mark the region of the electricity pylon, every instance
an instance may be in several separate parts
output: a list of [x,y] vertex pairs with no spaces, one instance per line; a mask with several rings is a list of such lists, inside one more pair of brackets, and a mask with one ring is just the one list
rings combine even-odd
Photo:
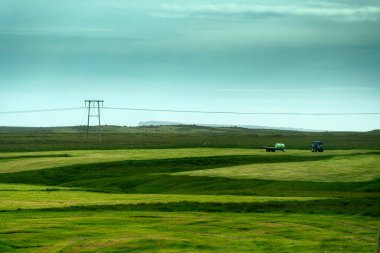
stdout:
[[85,100],[85,107],[86,107],[88,111],[87,124],[87,139],[89,135],[90,122],[90,118],[93,117],[99,118],[98,119],[98,128],[99,138],[99,142],[101,142],[101,115],[100,110],[103,105],[104,101],[102,100]]

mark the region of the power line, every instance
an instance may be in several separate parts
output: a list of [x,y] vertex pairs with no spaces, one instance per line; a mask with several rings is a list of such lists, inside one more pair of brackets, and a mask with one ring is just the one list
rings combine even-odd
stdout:
[[[335,113],[310,113],[288,112],[249,112],[227,111],[214,111],[192,110],[186,110],[164,109],[143,108],[121,107],[103,107],[103,109],[112,110],[140,111],[153,112],[183,113],[208,114],[221,114],[244,115],[283,115],[306,116],[344,116],[367,115],[380,115],[380,112],[357,112]],[[72,107],[70,108],[60,108],[44,109],[30,110],[10,111],[6,111],[0,112],[0,114],[10,114],[33,113],[51,112],[64,111],[79,110],[88,109],[85,107]]]
[[29,110],[11,111],[6,111],[0,112],[0,114],[10,114],[33,113],[51,112],[64,111],[81,110],[85,107],[73,107],[71,108],[61,108],[43,109]]
[[158,112],[181,113],[186,113],[209,114],[223,114],[246,115],[289,115],[312,116],[338,116],[361,115],[380,115],[380,112],[360,112],[338,113],[308,113],[286,112],[247,112],[225,111],[217,111],[185,110],[163,109],[141,108],[133,108],[125,107],[127,108],[113,107],[105,107],[102,109],[114,110],[118,110],[139,111]]

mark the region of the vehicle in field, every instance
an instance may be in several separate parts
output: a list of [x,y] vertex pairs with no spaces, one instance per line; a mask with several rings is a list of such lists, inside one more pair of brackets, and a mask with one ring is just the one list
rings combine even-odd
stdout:
[[265,146],[264,149],[265,147],[266,152],[275,152],[277,150],[284,152],[285,152],[285,144],[281,143],[276,143],[274,146],[274,147]]
[[311,145],[311,151],[314,152],[323,152],[323,143],[320,141],[313,141]]

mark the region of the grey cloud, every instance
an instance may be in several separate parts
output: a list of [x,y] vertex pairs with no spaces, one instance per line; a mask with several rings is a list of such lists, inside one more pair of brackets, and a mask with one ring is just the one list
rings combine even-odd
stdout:
[[324,87],[321,85],[323,87],[317,86],[319,87],[310,86],[312,87],[304,87],[296,88],[292,87],[282,88],[275,87],[277,88],[264,88],[266,89],[260,88],[229,88],[217,89],[217,91],[224,92],[278,92],[301,92],[299,91],[305,92],[309,91],[309,92],[317,90],[320,91],[329,91],[350,92],[355,92],[353,93],[362,92],[369,92],[380,91],[380,87],[364,87],[360,85],[356,86],[344,87]]
[[375,21],[380,19],[380,6],[354,6],[342,4],[328,4],[324,3],[314,4],[277,5],[269,4],[248,4],[226,3],[219,4],[161,4],[161,12],[155,14],[159,16],[164,17],[184,17],[189,16],[204,17],[222,15],[226,16],[237,15],[259,15],[282,16],[304,16],[325,18],[342,21]]

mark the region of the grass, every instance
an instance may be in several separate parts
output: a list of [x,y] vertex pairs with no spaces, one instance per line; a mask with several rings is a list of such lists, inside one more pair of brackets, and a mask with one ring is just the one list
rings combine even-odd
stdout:
[[130,160],[138,160],[173,159],[199,157],[222,156],[232,156],[255,155],[261,157],[269,157],[266,161],[270,161],[274,155],[277,157],[299,157],[300,155],[306,159],[317,156],[320,157],[335,155],[349,155],[373,152],[366,150],[354,150],[332,151],[325,153],[314,154],[310,152],[302,150],[292,150],[286,153],[280,152],[273,154],[264,152],[262,149],[247,149],[225,148],[183,148],[181,149],[129,149],[107,150],[80,150],[58,151],[21,152],[12,152],[0,153],[0,173],[10,173],[22,171],[42,169],[59,167],[73,165],[91,164],[103,162],[110,162]]
[[374,236],[378,220],[373,218],[341,215],[331,215],[264,213],[238,214],[234,213],[174,212],[128,211],[101,211],[38,212],[32,211],[6,212],[0,213],[1,225],[0,250],[15,252],[165,252],[371,252],[375,250]]
[[[267,152],[247,150],[256,154],[252,155],[241,155],[215,156],[218,150],[214,149],[197,149],[198,153],[204,152],[202,157],[191,157],[196,152],[190,149],[181,151],[184,157],[186,152],[190,157],[141,160],[132,160],[86,164],[81,164],[37,170],[21,171],[14,171],[10,173],[0,173],[0,183],[14,183],[69,187],[79,187],[94,191],[122,193],[180,194],[238,195],[283,196],[323,197],[327,196],[332,197],[366,195],[379,196],[380,184],[378,180],[366,181],[338,182],[341,180],[333,174],[329,176],[324,170],[313,170],[309,172],[311,178],[316,175],[325,178],[326,182],[313,182],[306,174],[302,181],[295,183],[294,178],[300,178],[299,171],[293,169],[292,165],[300,163],[307,167],[309,163],[318,162],[330,163],[335,159],[362,159],[369,156],[371,162],[375,153],[364,154],[359,150],[355,156],[352,151],[333,152],[329,154],[312,154],[311,152],[299,151],[284,153],[268,154]],[[283,169],[292,176],[292,180],[265,178],[265,173],[258,179],[249,177],[245,178],[234,178],[211,176],[195,176],[182,175],[177,173],[196,173],[203,172],[208,173],[213,170],[233,170],[238,166],[276,166],[280,167],[286,165]],[[354,168],[348,171],[353,177],[358,174]],[[160,150],[162,155],[167,150]],[[227,151],[222,149],[220,155]],[[214,156],[206,156],[207,153]]]
[[174,175],[184,175],[206,177],[224,177],[238,179],[259,179],[272,180],[295,181],[331,182],[361,182],[374,180],[380,177],[380,153],[346,156],[337,156],[329,160],[302,162],[284,162],[273,164],[269,163],[265,164],[253,164],[221,168],[201,170],[190,171],[174,173]]
[[322,140],[328,150],[353,149],[380,149],[380,131],[362,132],[308,132],[254,129],[250,129],[235,127],[215,127],[193,126],[161,126],[129,127],[103,126],[103,130],[102,143],[99,143],[99,137],[95,134],[91,134],[87,139],[85,127],[79,126],[77,127],[37,128],[22,128],[0,127],[0,150],[5,151],[27,151],[50,150],[95,149],[156,148],[187,148],[206,147],[229,148],[259,148],[263,146],[272,145],[277,142],[281,142],[286,144],[288,148],[297,149],[309,149],[312,141],[318,140]]
[[289,150],[285,152],[268,153],[262,150],[223,148],[190,148],[186,149],[67,150],[63,151],[13,152],[0,153],[0,252],[374,252],[376,245],[377,228],[380,223],[380,183],[379,152],[371,150],[337,150],[318,153],[302,150]]
[[284,197],[242,196],[220,195],[195,195],[173,194],[114,194],[94,192],[87,192],[79,189],[75,189],[56,187],[51,187],[35,186],[15,184],[0,184],[0,211],[12,210],[29,209],[57,208],[77,206],[112,205],[167,203],[179,202],[214,203],[258,203],[274,201],[304,201],[325,199],[316,197]]
[[[240,149],[235,149],[229,148],[224,149],[206,148],[193,148],[189,149],[138,149],[110,150],[81,150],[59,151],[25,152],[0,153],[0,173],[6,173],[58,167],[73,165],[92,164],[102,162],[107,162],[131,160],[142,160],[165,159],[174,158],[197,157],[236,155],[247,155],[262,154],[262,150]],[[346,151],[349,153],[353,151]]]

